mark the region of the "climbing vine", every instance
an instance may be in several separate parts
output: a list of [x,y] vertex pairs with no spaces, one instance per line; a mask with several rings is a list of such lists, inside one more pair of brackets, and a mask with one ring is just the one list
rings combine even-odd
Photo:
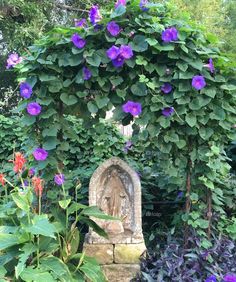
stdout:
[[[211,37],[205,37],[201,31],[174,17],[174,11],[166,4],[155,4],[135,0],[133,1],[117,1],[113,11],[102,11],[95,5],[91,8],[88,19],[82,19],[76,22],[76,27],[59,27],[54,29],[28,49],[28,53],[23,55],[23,62],[15,65],[20,85],[20,94],[23,98],[17,109],[23,114],[22,122],[26,126],[29,138],[28,145],[28,152],[32,160],[40,169],[57,167],[60,163],[60,170],[63,170],[64,152],[68,150],[68,139],[74,135],[70,122],[65,118],[67,114],[77,115],[84,120],[84,127],[88,127],[98,122],[99,118],[104,118],[108,110],[114,109],[114,119],[125,125],[134,122],[133,126],[134,132],[133,141],[140,139],[153,142],[161,153],[161,162],[163,170],[169,175],[169,184],[174,184],[186,193],[186,213],[181,217],[185,222],[197,229],[200,235],[211,235],[211,224],[215,214],[223,214],[224,197],[227,190],[224,181],[227,177],[229,168],[223,146],[233,138],[234,130],[236,102],[234,96],[236,88],[235,83],[231,76],[231,71],[227,66],[227,58],[221,55],[220,51],[211,45]],[[43,150],[38,158],[34,160],[35,150]],[[185,176],[181,175],[184,170]]]

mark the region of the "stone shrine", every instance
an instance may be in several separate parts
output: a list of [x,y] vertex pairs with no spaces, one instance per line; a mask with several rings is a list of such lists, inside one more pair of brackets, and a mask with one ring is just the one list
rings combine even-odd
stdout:
[[139,177],[136,172],[132,169],[123,161],[117,157],[113,157],[99,166],[94,173],[90,181],[89,190],[89,206],[97,206],[105,213],[121,220],[104,220],[92,218],[98,225],[106,231],[108,235],[108,239],[101,237],[96,233],[90,229],[86,237],[86,241],[84,245],[84,249],[86,255],[95,257],[101,265],[109,282],[127,282],[136,276],[140,269],[139,260],[141,255],[145,253],[146,248],[144,242],[142,231],[141,194],[141,186]]

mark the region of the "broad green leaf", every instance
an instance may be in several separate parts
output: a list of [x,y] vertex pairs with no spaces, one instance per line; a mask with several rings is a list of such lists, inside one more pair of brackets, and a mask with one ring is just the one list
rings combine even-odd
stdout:
[[56,80],[58,78],[54,75],[46,74],[47,73],[43,73],[39,75],[39,77],[40,81],[44,82]]
[[28,193],[22,192],[23,193],[17,192],[11,194],[11,195],[13,199],[13,200],[18,207],[26,212],[28,212],[30,209],[30,203],[31,205],[30,198],[32,197],[29,197],[31,193],[30,190]]
[[145,84],[143,83],[137,82],[131,86],[131,91],[134,95],[139,96],[146,96],[147,94],[147,89]]
[[99,66],[101,62],[101,58],[98,54],[94,53],[90,58],[89,56],[87,57],[86,58],[87,63],[93,66],[98,67],[99,67]]
[[108,102],[109,102],[109,98],[105,96],[96,96],[95,99],[97,105],[99,109],[103,108],[103,107],[107,106]]
[[98,108],[94,102],[90,101],[89,101],[87,105],[89,111],[94,114],[95,113],[98,111]]
[[186,115],[185,119],[187,123],[190,127],[194,127],[196,125],[197,121],[196,116],[192,114],[187,114],[189,115]]
[[151,46],[153,46],[159,44],[157,40],[154,38],[147,38],[145,39],[147,43]]
[[29,266],[22,272],[20,276],[23,281],[32,282],[55,282],[55,280],[51,274],[49,272],[39,268],[34,268],[33,266]]
[[50,237],[55,238],[56,229],[53,224],[50,223],[48,219],[47,215],[35,215],[33,219],[32,220],[32,224],[24,228],[26,231],[34,235],[41,235]]
[[63,278],[64,279],[60,281],[71,281],[72,277],[70,271],[68,267],[63,261],[58,258],[54,256],[49,256],[40,260],[40,268],[43,268],[41,269],[46,270],[52,272],[54,276],[60,279],[61,278]]
[[74,95],[70,95],[67,93],[62,93],[60,96],[60,98],[64,104],[68,105],[68,106],[76,104],[78,102],[78,98]]
[[31,254],[37,250],[37,247],[31,243],[26,243],[21,250],[23,252],[20,256],[19,254],[19,260],[17,266],[15,268],[15,274],[17,279],[18,279],[20,275],[24,270],[26,266],[26,262]]
[[99,225],[89,218],[80,216],[80,222],[84,223],[88,225],[90,227],[99,235],[103,237],[108,239],[108,235]]
[[63,200],[59,201],[59,204],[62,209],[66,209],[70,203],[71,201],[71,199],[67,199],[69,200]]
[[220,87],[220,88],[224,90],[233,91],[235,91],[236,89],[236,85],[230,84],[225,84]]
[[0,233],[0,251],[12,246],[17,245],[20,243],[19,239],[17,235],[8,234]]
[[116,218],[112,216],[108,215],[103,212],[96,206],[91,206],[89,207],[88,207],[82,210],[81,214],[101,219],[110,220],[119,220],[119,218]]
[[55,149],[58,144],[59,144],[59,139],[58,141],[57,137],[56,137],[50,136],[52,137],[47,137],[44,143],[43,144],[43,148],[46,150],[50,150]]
[[106,282],[106,280],[100,267],[97,263],[97,265],[95,265],[91,263],[85,263],[80,267],[80,271],[82,271],[89,280],[93,282]]
[[114,11],[111,15],[111,16],[109,17],[114,18],[118,17],[122,15],[126,12],[126,7],[123,5],[119,5]]
[[26,126],[30,126],[34,124],[36,121],[36,117],[34,116],[29,115],[25,115],[21,120],[22,124]]
[[147,44],[145,36],[141,35],[137,35],[135,36],[134,36],[133,40],[130,44],[130,45],[134,51],[139,52],[143,52],[147,50],[148,48],[148,42]]

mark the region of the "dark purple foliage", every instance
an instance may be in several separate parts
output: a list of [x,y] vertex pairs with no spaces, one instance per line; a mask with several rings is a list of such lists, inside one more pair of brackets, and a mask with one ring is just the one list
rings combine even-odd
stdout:
[[207,278],[215,276],[218,281],[223,281],[223,277],[228,273],[236,274],[236,247],[235,242],[226,238],[213,239],[213,247],[207,250],[201,247],[199,238],[196,235],[189,238],[189,248],[185,250],[184,246],[183,239],[174,240],[172,239],[163,247],[159,247],[155,253],[149,253],[146,259],[142,259],[142,276],[134,281],[143,281],[178,282],[201,282],[206,281]]

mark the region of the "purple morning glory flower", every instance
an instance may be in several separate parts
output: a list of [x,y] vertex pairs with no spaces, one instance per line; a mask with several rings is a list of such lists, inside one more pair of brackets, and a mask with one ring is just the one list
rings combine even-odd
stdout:
[[125,60],[123,56],[119,55],[118,56],[118,57],[113,60],[112,59],[113,66],[119,68],[117,67],[122,67],[124,63]]
[[183,191],[179,191],[177,194],[177,199],[181,199],[184,195]]
[[32,116],[36,116],[40,114],[41,112],[41,106],[36,102],[32,102],[28,104],[27,108],[27,112]]
[[165,42],[169,42],[178,40],[178,30],[176,28],[172,27],[170,28],[168,28],[162,32],[162,40]]
[[92,74],[90,70],[86,67],[83,67],[83,76],[84,80],[89,80],[91,78]]
[[161,88],[161,91],[166,94],[170,93],[172,91],[172,87],[171,84],[167,83],[164,83]]
[[32,91],[32,87],[26,82],[22,82],[20,85],[20,93],[21,97],[26,98],[24,99],[29,99],[31,97]]
[[150,2],[147,0],[140,0],[140,4],[139,5],[142,10],[145,11],[150,10],[145,6]]
[[35,160],[39,161],[43,161],[47,159],[48,155],[48,152],[42,148],[36,148],[33,153],[33,155],[35,159]]
[[21,62],[22,62],[23,59],[16,53],[11,53],[13,54],[10,54],[7,60],[7,64],[6,69],[9,69],[13,67],[17,64]]
[[122,106],[122,108],[123,112],[128,113],[129,113],[134,116],[136,116],[140,115],[142,111],[142,107],[140,103],[131,101],[127,101],[127,103]]
[[132,145],[132,141],[128,140],[125,144],[124,148],[124,152],[127,153],[128,153],[128,150],[130,150],[133,144]]
[[112,21],[107,24],[107,29],[112,36],[116,36],[120,33],[121,29],[118,24],[114,21]]
[[121,45],[120,49],[120,53],[124,58],[125,59],[129,59],[133,56],[133,52],[132,48],[128,45]]
[[213,60],[212,58],[209,59],[209,63],[203,66],[206,67],[210,70],[211,74],[212,73],[216,72],[215,71]]
[[23,182],[25,187],[28,187],[29,186],[29,182],[27,180],[23,180],[25,181]]
[[71,40],[76,47],[80,49],[84,48],[84,47],[86,43],[86,41],[78,34],[76,33],[72,35]]
[[102,17],[99,10],[99,6],[97,5],[93,5],[90,10],[89,14],[90,22],[94,25],[99,22],[102,18]]
[[193,77],[192,80],[192,87],[193,87],[198,90],[200,90],[206,86],[205,78],[204,77],[200,75],[197,75]]
[[126,0],[117,0],[116,5],[115,3],[115,8],[116,8],[121,5],[124,6],[126,6]]
[[30,168],[29,171],[29,175],[30,177],[35,175],[36,171],[35,168]]
[[75,27],[80,27],[85,28],[87,26],[87,22],[85,18],[80,19],[78,20],[79,19],[74,19],[75,25]]
[[120,53],[120,49],[114,45],[106,51],[107,57],[111,59],[112,60],[116,59]]
[[224,279],[225,282],[236,282],[236,275],[234,274],[229,274],[225,275],[223,279]]
[[208,278],[206,278],[205,282],[217,282],[217,279],[215,275],[213,275],[209,276]]
[[163,114],[166,118],[167,117],[171,116],[174,112],[174,108],[172,107],[166,107],[162,109],[162,116]]
[[56,174],[54,177],[54,181],[57,185],[62,186],[63,185],[65,181],[65,177],[64,174]]

